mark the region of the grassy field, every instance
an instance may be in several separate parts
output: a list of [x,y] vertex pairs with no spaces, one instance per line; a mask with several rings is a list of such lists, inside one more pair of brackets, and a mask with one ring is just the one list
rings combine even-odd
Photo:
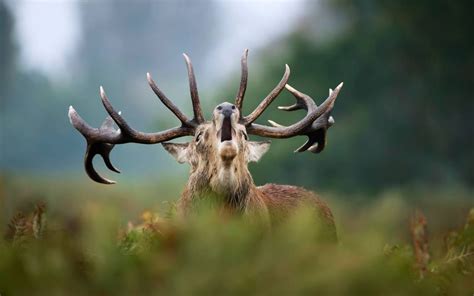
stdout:
[[0,241],[0,295],[83,295],[137,295],[148,294],[171,295],[288,295],[314,294],[331,295],[472,295],[474,291],[474,214],[472,193],[461,190],[392,190],[368,200],[361,196],[339,196],[328,193],[324,195],[333,208],[338,227],[339,243],[335,245],[316,241],[317,227],[305,209],[301,209],[286,223],[270,231],[235,217],[218,215],[205,207],[186,222],[175,218],[173,202],[180,190],[161,192],[159,184],[145,184],[112,188],[52,180],[3,178],[0,205],[3,210],[0,229],[4,235]]

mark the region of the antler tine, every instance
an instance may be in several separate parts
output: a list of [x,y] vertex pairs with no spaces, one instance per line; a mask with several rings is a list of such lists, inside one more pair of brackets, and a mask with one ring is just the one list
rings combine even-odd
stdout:
[[101,176],[95,169],[93,165],[93,159],[95,155],[99,154],[103,158],[104,162],[109,169],[117,173],[121,173],[118,169],[113,166],[109,158],[110,152],[114,146],[113,144],[96,145],[92,144],[88,144],[84,160],[84,167],[87,174],[91,179],[99,183],[106,184],[115,184],[116,182]]
[[252,124],[266,109],[280,93],[281,93],[288,81],[290,73],[290,69],[288,65],[285,65],[285,71],[283,76],[281,80],[277,85],[267,96],[257,107],[251,114],[243,118],[243,123],[246,125]]
[[314,101],[309,96],[298,91],[289,85],[286,85],[287,90],[294,95],[297,102],[294,105],[286,107],[279,107],[280,110],[290,111],[302,109],[306,109],[308,114],[300,121],[289,126],[283,126],[273,121],[269,121],[272,127],[255,124],[251,124],[247,126],[247,132],[251,134],[267,137],[276,138],[288,138],[299,135],[305,135],[309,138],[307,142],[294,152],[302,152],[308,150],[314,153],[319,153],[324,149],[325,145],[326,132],[329,127],[334,124],[334,118],[330,115],[337,97],[344,83],[340,83],[334,91],[330,90],[328,98],[318,107]]
[[116,111],[110,102],[105,92],[104,88],[100,85],[100,95],[102,103],[107,112],[120,129],[120,133],[125,136],[126,135],[138,135],[139,132],[136,131],[128,125],[128,124],[123,118],[120,114],[120,113]]
[[306,111],[311,112],[317,108],[316,103],[307,95],[295,89],[291,86],[288,83],[285,87],[295,98],[296,99],[296,103],[294,105],[290,106],[279,106],[278,109],[286,111],[291,111],[303,109],[308,110]]
[[193,121],[197,122],[199,125],[199,123],[203,123],[205,121],[200,104],[199,94],[198,93],[196,79],[194,73],[193,67],[190,59],[184,52],[183,55],[185,59],[185,60],[188,72],[189,83],[190,89],[190,93],[192,101],[193,107],[194,116]]
[[189,120],[186,115],[183,114],[180,110],[173,102],[169,100],[165,94],[161,91],[152,78],[150,73],[147,73],[147,79],[149,84],[153,91],[165,106],[181,121],[182,125],[188,125],[186,124],[190,121]]
[[98,134],[98,129],[94,128],[87,124],[88,123],[84,120],[82,118],[73,107],[74,106],[69,106],[68,116],[71,124],[73,125],[75,129],[79,131],[83,136],[87,138],[92,137]]
[[248,49],[245,49],[241,59],[241,80],[238,92],[236,96],[235,103],[235,104],[240,112],[240,116],[242,119],[242,107],[245,94],[247,86],[248,76],[248,66],[247,62],[248,56]]

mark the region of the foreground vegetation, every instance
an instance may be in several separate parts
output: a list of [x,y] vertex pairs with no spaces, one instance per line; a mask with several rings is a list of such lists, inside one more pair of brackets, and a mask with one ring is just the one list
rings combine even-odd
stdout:
[[[46,199],[47,205],[37,202],[28,202],[15,214],[9,214],[8,221],[0,229],[6,234],[0,241],[0,294],[5,295],[31,294],[40,295],[88,294],[97,295],[139,295],[144,294],[187,295],[201,294],[206,295],[239,294],[278,295],[314,294],[333,295],[471,295],[474,291],[473,271],[474,263],[474,210],[469,210],[473,200],[445,199],[432,195],[427,202],[417,201],[407,202],[400,192],[391,192],[379,197],[376,202],[365,202],[331,199],[338,223],[340,242],[336,245],[317,242],[317,228],[304,208],[286,223],[270,231],[232,216],[219,214],[205,208],[185,222],[175,218],[172,203],[160,204],[128,221],[123,214],[128,211],[110,200],[94,197],[70,204],[75,210]],[[426,213],[416,212],[411,204],[415,204]],[[129,202],[123,202],[125,208],[133,208]],[[85,194],[81,191],[70,194]]]

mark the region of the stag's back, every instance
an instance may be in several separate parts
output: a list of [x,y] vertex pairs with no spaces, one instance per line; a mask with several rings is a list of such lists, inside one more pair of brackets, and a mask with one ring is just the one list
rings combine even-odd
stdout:
[[327,203],[314,193],[303,188],[289,185],[267,184],[256,188],[261,192],[261,195],[265,202],[273,224],[277,224],[286,219],[291,213],[295,213],[295,209],[301,206],[309,206],[314,210],[315,218],[315,227],[319,227],[320,232],[322,237],[331,241],[337,241],[337,233],[332,212]]

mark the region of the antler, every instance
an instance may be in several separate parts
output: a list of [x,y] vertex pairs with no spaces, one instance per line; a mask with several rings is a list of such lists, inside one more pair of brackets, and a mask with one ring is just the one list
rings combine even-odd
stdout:
[[330,88],[328,98],[318,107],[312,98],[305,94],[300,92],[289,85],[285,85],[287,90],[294,95],[296,102],[293,106],[279,107],[280,110],[291,111],[302,109],[308,110],[306,116],[301,120],[289,126],[283,126],[270,120],[269,121],[272,127],[255,124],[250,124],[247,128],[248,133],[265,137],[278,138],[288,138],[300,135],[307,135],[309,140],[294,152],[302,152],[308,150],[314,153],[320,153],[325,147],[327,129],[335,123],[334,119],[331,114],[336,98],[344,83],[340,83],[334,91]]
[[[194,116],[190,121],[166,96],[157,86],[148,72],[147,79],[150,86],[154,92],[163,103],[181,122],[180,126],[163,131],[154,133],[146,133],[138,131],[129,126],[121,114],[114,109],[101,85],[100,90],[100,97],[105,109],[109,115],[99,128],[94,128],[89,125],[83,120],[72,106],[70,106],[68,115],[71,123],[85,138],[87,142],[87,147],[84,162],[86,172],[91,179],[97,182],[105,184],[114,184],[115,182],[100,176],[94,168],[92,161],[95,155],[99,154],[103,159],[107,167],[113,171],[119,173],[120,171],[112,165],[109,156],[110,152],[116,144],[132,143],[149,144],[154,144],[159,143],[179,137],[193,135],[197,126],[205,121],[201,110],[196,81],[191,62],[188,56],[184,54],[185,59],[188,71],[191,97],[193,106]],[[118,128],[114,129],[114,123]]]
[[[336,98],[344,83],[339,84],[334,91],[330,89],[328,98],[318,107],[312,98],[305,94],[300,92],[287,84],[290,72],[288,65],[285,65],[285,72],[281,80],[277,85],[257,107],[251,114],[245,117],[241,117],[241,123],[245,125],[248,133],[264,137],[277,138],[288,138],[300,135],[307,135],[309,140],[294,152],[302,152],[308,150],[314,153],[319,153],[324,149],[326,142],[326,137],[327,129],[334,124],[334,120],[331,114]],[[270,120],[271,127],[253,123],[266,109],[281,92],[285,87],[295,97],[296,101],[295,105],[284,107],[279,107],[280,110],[291,111],[303,109],[307,110],[306,116],[301,120],[289,126],[283,126]],[[240,111],[241,111],[248,78],[248,71],[247,62],[248,50],[245,50],[243,55],[241,64],[242,70],[240,87],[236,99],[236,104]]]

